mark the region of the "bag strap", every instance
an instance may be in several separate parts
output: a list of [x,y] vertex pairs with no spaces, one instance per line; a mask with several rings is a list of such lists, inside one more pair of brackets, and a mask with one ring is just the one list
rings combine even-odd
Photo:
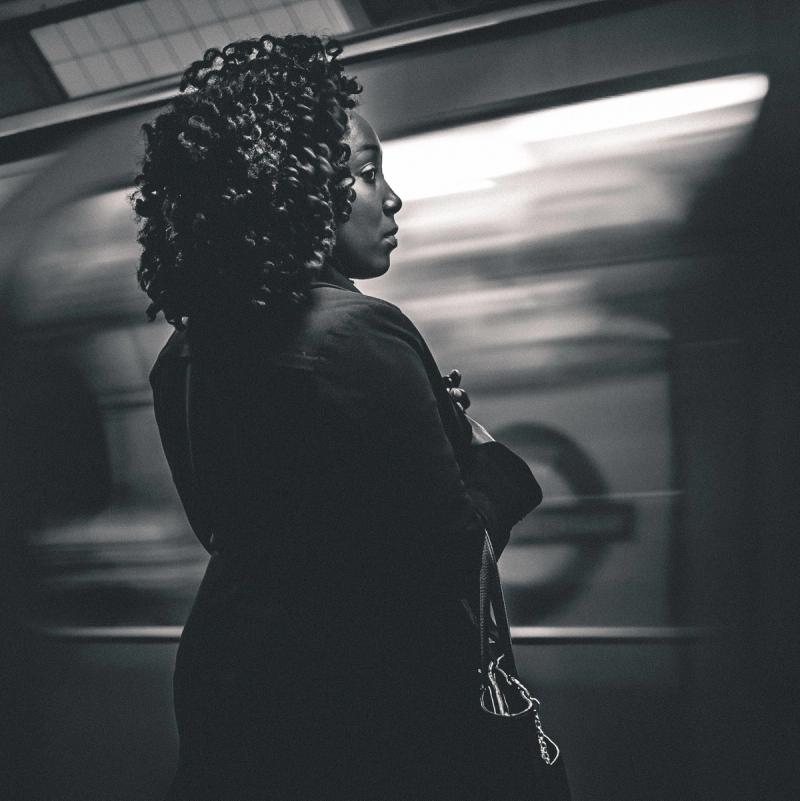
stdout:
[[491,540],[487,530],[484,530],[484,541],[480,577],[479,616],[481,668],[484,676],[487,676],[492,657],[490,646],[490,631],[492,627],[491,613],[493,609],[498,640],[498,646],[504,657],[505,671],[517,677],[517,670],[512,648],[510,630],[498,567]]

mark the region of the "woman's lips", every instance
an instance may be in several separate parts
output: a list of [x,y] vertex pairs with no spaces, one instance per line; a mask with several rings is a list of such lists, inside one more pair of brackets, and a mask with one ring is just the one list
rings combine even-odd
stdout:
[[390,244],[393,248],[397,246],[397,238],[393,235],[388,235],[383,237],[382,241]]

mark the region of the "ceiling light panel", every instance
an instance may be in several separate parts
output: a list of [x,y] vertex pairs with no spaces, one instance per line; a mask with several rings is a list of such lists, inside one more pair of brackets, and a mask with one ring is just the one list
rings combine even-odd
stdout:
[[65,61],[52,65],[54,73],[62,85],[71,96],[76,96],[89,94],[97,91],[96,87],[90,82],[86,73],[76,61]]
[[159,35],[152,16],[148,13],[148,9],[141,2],[117,7],[115,11],[124,29],[134,41],[140,42],[154,39]]
[[256,6],[246,0],[216,0],[215,5],[219,10],[222,16],[229,19],[251,14]]
[[67,45],[59,27],[55,25],[50,25],[32,31],[33,38],[43,55],[51,64],[69,60],[74,56]]
[[100,43],[90,30],[86,20],[81,18],[64,21],[60,26],[62,34],[67,41],[71,51],[79,55],[85,55],[97,52],[100,48]]
[[106,53],[101,52],[86,56],[82,61],[82,66],[88,73],[92,82],[98,91],[104,91],[120,85],[124,75],[119,69],[118,65],[111,62]]
[[[123,30],[120,19],[114,12],[114,10],[109,10],[90,15],[86,18],[89,26],[93,27],[102,46],[108,48],[120,47],[129,43],[130,39],[129,35]],[[57,26],[49,26],[54,28]]]
[[207,0],[191,0],[187,2],[184,0],[177,0],[182,6],[192,23],[199,26],[218,20],[219,16]]
[[139,43],[138,50],[142,58],[150,69],[151,74],[156,77],[166,76],[175,72],[180,66],[177,60],[174,56],[167,48],[163,40],[159,39],[153,39],[151,40]]
[[147,0],[120,6],[35,29],[30,34],[70,98],[74,98],[179,73],[211,47],[221,47],[233,40],[257,37],[267,32],[277,35],[300,32],[312,34],[339,35],[354,29],[341,0],[300,0],[293,2],[278,0]]
[[234,38],[250,38],[256,36],[256,32],[265,30],[261,21],[254,15],[246,15],[229,20],[228,25],[233,33]]
[[128,82],[132,83],[136,83],[147,80],[152,77],[143,61],[139,52],[133,47],[121,47],[109,51],[108,56]]
[[264,31],[270,31],[276,35],[283,36],[298,29],[295,23],[285,7],[275,7],[259,11],[256,15]]

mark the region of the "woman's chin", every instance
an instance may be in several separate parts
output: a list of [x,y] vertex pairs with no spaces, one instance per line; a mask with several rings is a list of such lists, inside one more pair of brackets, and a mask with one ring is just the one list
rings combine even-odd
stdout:
[[373,263],[349,270],[348,278],[355,279],[366,279],[379,277],[383,275],[389,270],[390,263],[388,258],[384,261]]

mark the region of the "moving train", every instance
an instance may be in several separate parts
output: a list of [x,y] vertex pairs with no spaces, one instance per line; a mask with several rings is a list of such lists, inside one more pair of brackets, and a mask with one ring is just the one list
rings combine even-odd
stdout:
[[[674,764],[690,758],[695,747],[673,714],[691,681],[699,630],[693,543],[704,518],[694,499],[706,489],[695,449],[718,416],[719,393],[737,385],[736,361],[742,347],[719,307],[726,257],[693,225],[706,192],[748,148],[771,89],[771,76],[745,12],[713,26],[713,1],[660,3],[536,3],[345,39],[344,59],[366,87],[360,106],[384,139],[386,175],[405,202],[398,219],[400,244],[388,275],[359,284],[360,290],[398,303],[424,333],[443,371],[461,370],[476,419],[527,459],[544,489],[545,504],[516,528],[500,565],[524,676],[543,698],[552,734],[566,752],[576,800],[675,798]],[[136,285],[136,224],[129,200],[143,143],[139,131],[174,91],[175,77],[97,103],[65,102],[62,116],[0,126],[11,155],[0,167],[0,298],[3,334],[3,458],[6,495],[2,544],[6,592],[25,676],[15,689],[29,767],[17,776],[19,798],[158,798],[167,786],[177,753],[169,684],[177,639],[208,557],[193,535],[175,494],[154,421],[147,374],[170,331],[167,323],[145,321],[145,298]],[[714,442],[703,458],[722,465],[730,454]]]

